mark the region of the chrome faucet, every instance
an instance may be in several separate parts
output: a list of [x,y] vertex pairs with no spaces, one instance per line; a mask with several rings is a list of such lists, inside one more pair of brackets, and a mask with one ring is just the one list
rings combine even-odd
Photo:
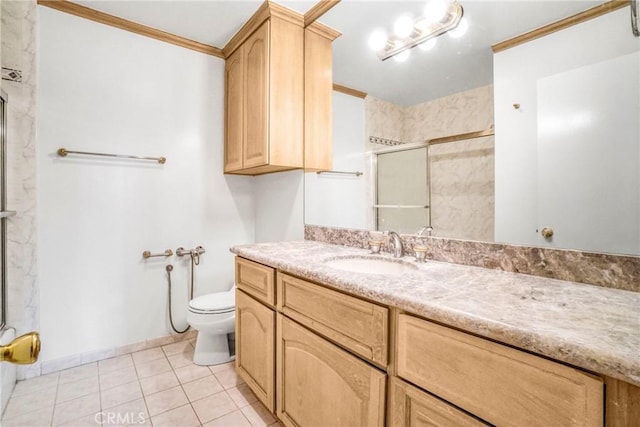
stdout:
[[424,232],[427,232],[427,236],[431,236],[433,229],[433,227],[429,225],[421,228],[417,234],[419,235],[417,236],[422,236]]
[[388,231],[388,234],[390,239],[390,243],[393,249],[393,251],[394,257],[398,258],[403,256],[403,247],[402,242],[399,235],[396,232],[392,231]]

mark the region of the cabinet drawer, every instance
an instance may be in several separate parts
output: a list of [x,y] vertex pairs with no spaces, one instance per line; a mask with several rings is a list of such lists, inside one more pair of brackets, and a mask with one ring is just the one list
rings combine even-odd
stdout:
[[277,416],[286,427],[303,426],[376,426],[383,427],[384,423],[386,375],[382,372],[353,355],[317,335],[282,315],[277,314],[277,370],[278,374],[277,389]]
[[278,286],[278,307],[281,312],[297,321],[380,366],[386,367],[388,356],[388,309],[384,307],[283,274],[278,272],[277,282]]
[[603,380],[578,370],[526,353],[408,315],[400,314],[397,323],[397,371],[398,375],[465,410],[493,424],[527,426],[603,426]]
[[274,279],[275,273],[274,269],[236,256],[235,272],[237,288],[242,290],[263,302],[270,305],[275,305],[275,298]]
[[389,427],[443,426],[480,427],[488,425],[445,402],[407,383],[393,377],[390,381],[389,396]]

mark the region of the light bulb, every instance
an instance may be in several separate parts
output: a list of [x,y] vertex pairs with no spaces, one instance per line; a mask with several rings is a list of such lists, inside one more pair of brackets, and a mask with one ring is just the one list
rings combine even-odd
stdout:
[[396,62],[402,62],[406,61],[409,57],[410,55],[410,51],[407,49],[397,54],[393,57]]
[[394,32],[397,37],[401,39],[405,38],[411,35],[413,31],[414,23],[412,19],[408,16],[401,16],[395,21],[394,26]]
[[383,30],[376,30],[370,35],[368,43],[371,49],[377,52],[381,50],[386,46],[387,42],[387,36]]
[[437,40],[436,38],[432,38],[418,45],[419,49],[426,51],[430,50],[434,48],[437,42]]
[[468,28],[468,21],[463,17],[459,22],[457,27],[452,30],[448,31],[448,33],[447,34],[453,38],[458,38],[463,36],[467,32]]
[[441,21],[445,17],[448,7],[448,3],[444,0],[430,0],[427,4],[424,11],[425,19],[431,23],[435,23]]

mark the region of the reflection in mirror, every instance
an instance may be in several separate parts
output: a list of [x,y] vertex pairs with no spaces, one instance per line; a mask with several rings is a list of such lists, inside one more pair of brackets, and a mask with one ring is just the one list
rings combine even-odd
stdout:
[[429,188],[427,147],[406,150],[377,153],[375,161],[376,199],[374,206],[376,221],[376,230],[393,230],[399,233],[415,233],[422,228],[431,225],[429,210]]
[[[413,234],[430,221],[434,236],[616,253],[640,254],[640,40],[632,35],[627,6],[494,54],[489,66],[490,81],[472,83],[459,69],[478,67],[478,52],[469,56],[467,68],[457,58],[476,41],[487,46],[482,55],[492,56],[488,46],[578,12],[560,14],[558,7],[591,8],[594,2],[546,2],[535,5],[536,25],[518,28],[515,20],[499,18],[509,8],[509,16],[531,13],[532,2],[462,2],[469,21],[469,40],[458,46],[441,42],[439,51],[430,52],[432,67],[420,61],[384,65],[370,81],[365,71],[356,82],[343,69],[360,69],[362,51],[346,57],[340,53],[340,38],[334,44],[334,80],[370,93],[363,101],[334,91],[334,170],[363,169],[361,178],[328,178],[323,182],[311,173],[305,176],[305,220],[306,224],[365,229],[390,229]],[[496,135],[430,146],[428,160],[411,173],[408,166],[426,161],[425,150],[411,150],[419,160],[403,160],[400,171],[415,178],[399,183],[398,174],[376,166],[389,152],[390,147],[370,142],[385,139],[418,146],[431,139],[494,128]],[[352,15],[355,7],[369,8],[368,19],[371,23],[393,20],[390,2],[384,2],[386,16],[376,18],[371,14],[378,6],[372,2],[346,2],[344,10]],[[346,18],[339,16],[342,4],[328,13],[326,23],[342,31],[344,40],[349,40],[350,30]],[[432,209],[404,208],[380,208],[378,204],[428,204]],[[368,32],[354,24],[366,50]],[[553,229],[553,237],[545,238],[541,233],[542,228]],[[408,97],[405,85],[409,80],[416,88]],[[397,198],[413,191],[418,193],[405,200]],[[443,70],[438,76],[430,75],[433,69]],[[434,89],[425,90],[425,78]],[[473,21],[474,16],[482,16],[484,21]],[[422,182],[422,189],[409,187]],[[417,78],[421,71],[430,77]],[[379,90],[382,79],[386,89]]]

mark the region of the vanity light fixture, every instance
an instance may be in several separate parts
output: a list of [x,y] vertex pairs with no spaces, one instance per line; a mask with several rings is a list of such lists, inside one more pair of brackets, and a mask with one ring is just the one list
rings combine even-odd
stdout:
[[467,21],[463,19],[463,8],[457,1],[437,0],[431,0],[425,8],[424,15],[416,19],[412,19],[407,16],[402,16],[395,22],[393,35],[387,37],[383,30],[377,30],[372,33],[369,39],[369,45],[372,50],[376,51],[379,58],[383,61],[389,58],[402,53],[398,58],[398,63],[407,59],[409,50],[414,47],[420,45],[422,50],[429,50],[435,46],[435,38],[444,33],[449,32],[453,38],[461,37],[466,31],[468,27]]

